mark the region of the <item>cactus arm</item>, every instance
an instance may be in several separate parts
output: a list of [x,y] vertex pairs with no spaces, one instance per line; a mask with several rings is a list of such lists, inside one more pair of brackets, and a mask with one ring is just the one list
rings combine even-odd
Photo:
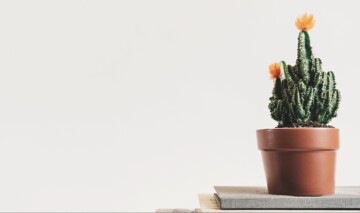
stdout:
[[314,82],[313,86],[316,88],[321,82],[322,77],[321,79],[321,77],[323,73],[316,73],[315,75]]
[[298,41],[298,58],[296,63],[298,67],[300,75],[305,82],[309,82],[310,78],[310,61],[313,56],[312,57],[312,52],[310,44],[310,39],[307,31],[301,31],[299,32]]
[[334,90],[336,85],[335,78],[335,76],[333,72],[331,71],[330,70],[327,74],[328,78],[328,85],[329,83],[328,88],[328,90]]
[[298,85],[299,90],[301,93],[305,92],[307,88],[304,82],[300,81]]
[[315,69],[316,73],[321,72],[322,72],[322,62],[320,58],[315,58],[315,63],[316,71]]
[[277,99],[282,99],[282,95],[281,84],[281,80],[280,78],[276,78],[275,83],[273,90],[273,96]]
[[329,109],[327,113],[327,115],[324,119],[325,124],[326,123],[330,122],[331,119],[337,116],[337,113],[336,115],[339,106],[340,100],[340,94],[338,90],[335,90],[332,96],[332,98]]
[[278,101],[274,101],[269,104],[269,108],[271,111],[271,116],[274,120],[279,121],[281,120],[282,110],[282,101],[280,100],[276,100]]
[[318,58],[311,58],[310,63],[310,84],[313,86],[315,86],[316,76],[322,71],[321,64],[321,60]]
[[304,110],[309,113],[310,113],[310,109],[313,104],[315,95],[314,88],[310,87],[309,90],[309,91],[306,96],[307,96],[307,99],[305,103],[305,108]]
[[300,31],[299,33],[298,40],[298,56],[297,54],[298,59],[310,59],[312,55],[312,50],[310,42],[310,38],[308,32],[304,31]]
[[282,79],[286,78],[284,79],[289,79],[288,73],[287,70],[287,66],[285,62],[283,61],[281,61],[280,64],[281,73]]
[[334,79],[332,75],[333,75],[331,71],[327,73],[327,91],[330,91],[334,90]]
[[292,124],[296,122],[295,121],[297,120],[297,117],[293,106],[295,105],[291,104],[289,106],[289,120]]
[[297,74],[294,69],[295,68],[290,65],[288,65],[286,71],[287,75],[285,75],[289,78],[286,78],[296,82],[299,80],[299,76]]
[[318,121],[321,123],[326,123],[327,118],[332,110],[333,105],[332,100],[332,95],[331,91],[327,90],[329,91],[324,92],[326,95],[326,97],[324,101],[323,107],[320,112],[318,116]]
[[299,90],[298,89],[296,90],[295,99],[296,109],[299,117],[300,119],[304,119],[306,117],[306,113],[301,102],[301,99]]
[[337,115],[337,113],[341,99],[341,94],[339,90],[335,90],[334,94],[336,95],[333,97],[334,103],[333,111],[331,113],[333,117],[336,117]]
[[321,98],[325,99],[326,93],[328,86],[328,78],[326,73],[324,71],[322,74],[322,80],[321,91],[320,89],[321,93]]
[[304,80],[302,81],[309,82],[310,80],[309,61],[306,59],[302,59],[304,60],[298,60],[297,65],[298,63],[298,69],[302,79]]

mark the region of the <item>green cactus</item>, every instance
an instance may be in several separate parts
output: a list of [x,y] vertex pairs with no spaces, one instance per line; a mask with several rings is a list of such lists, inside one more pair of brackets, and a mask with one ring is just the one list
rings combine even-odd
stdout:
[[300,30],[298,38],[297,62],[294,66],[288,65],[283,61],[279,63],[281,70],[281,74],[275,78],[274,86],[272,94],[270,98],[269,108],[271,113],[271,117],[278,122],[278,127],[326,127],[332,118],[336,117],[341,97],[339,90],[336,89],[335,74],[331,71],[325,73],[322,69],[322,63],[320,59],[313,56],[309,35],[306,30]]

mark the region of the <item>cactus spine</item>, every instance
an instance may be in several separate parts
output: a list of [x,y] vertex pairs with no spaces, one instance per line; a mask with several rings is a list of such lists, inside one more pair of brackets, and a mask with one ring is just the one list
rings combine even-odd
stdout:
[[339,106],[341,96],[339,90],[336,89],[335,74],[331,71],[326,72],[322,70],[322,61],[318,58],[313,57],[309,34],[306,30],[300,30],[298,38],[297,60],[295,66],[287,65],[284,61],[280,62],[281,72],[281,76],[275,78],[274,86],[272,94],[270,98],[269,108],[271,113],[271,117],[278,122],[278,127],[326,127],[332,118],[336,117]]

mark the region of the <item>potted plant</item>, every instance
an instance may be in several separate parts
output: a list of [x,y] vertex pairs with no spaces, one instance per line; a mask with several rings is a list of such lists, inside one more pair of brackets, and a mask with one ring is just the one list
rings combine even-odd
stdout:
[[271,117],[278,122],[277,128],[257,130],[258,148],[261,150],[269,194],[278,194],[302,196],[316,196],[333,194],[335,186],[335,170],[336,152],[339,147],[339,129],[327,125],[332,118],[336,117],[340,101],[340,92],[336,89],[335,76],[332,71],[326,72],[322,70],[322,61],[318,58],[314,57],[310,43],[309,31],[314,25],[315,21],[312,15],[306,14],[296,19],[296,26],[300,31],[298,37],[297,59],[295,66],[287,65],[284,61],[270,65],[269,69],[270,75],[274,81],[274,85],[269,105]]

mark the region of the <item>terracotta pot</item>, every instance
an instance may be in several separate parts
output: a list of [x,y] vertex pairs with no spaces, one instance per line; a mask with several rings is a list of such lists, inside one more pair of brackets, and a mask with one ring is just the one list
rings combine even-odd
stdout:
[[335,171],[336,151],[339,147],[339,129],[333,128],[275,128],[273,129],[265,129],[257,130],[257,135],[258,147],[261,151],[266,175],[268,191],[271,194],[277,194],[303,196],[316,196],[333,194],[335,187]]

